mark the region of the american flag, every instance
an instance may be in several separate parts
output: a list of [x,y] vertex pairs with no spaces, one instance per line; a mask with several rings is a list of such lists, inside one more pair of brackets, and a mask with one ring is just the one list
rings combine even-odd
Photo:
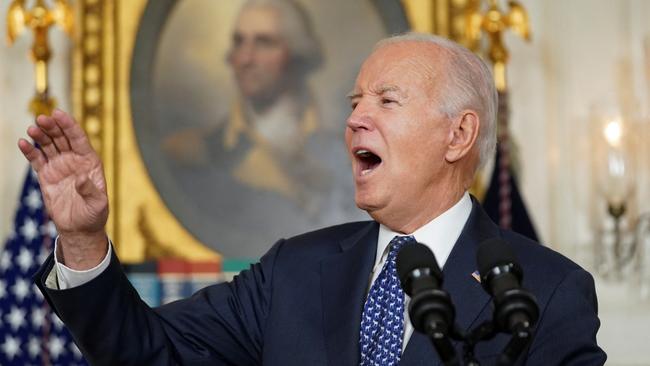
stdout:
[[509,132],[509,101],[507,92],[499,92],[498,117],[498,140],[493,173],[485,196],[482,203],[484,209],[490,218],[502,228],[511,230],[523,235],[535,241],[539,240],[534,226],[530,217],[513,173],[515,152],[512,148],[514,144]]
[[20,198],[20,202],[15,218],[13,229],[0,255],[0,366],[23,365],[64,365],[68,366],[87,365],[62,322],[51,310],[38,289],[33,283],[31,277],[51,252],[56,232],[54,225],[47,217],[35,173],[30,169],[27,175]]

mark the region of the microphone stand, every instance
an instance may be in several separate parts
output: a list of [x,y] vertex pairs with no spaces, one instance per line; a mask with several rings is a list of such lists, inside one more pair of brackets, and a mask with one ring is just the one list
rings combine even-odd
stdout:
[[447,336],[448,331],[445,325],[433,319],[428,319],[427,323],[426,332],[441,360],[445,366],[459,366],[461,365],[455,350],[448,335]]
[[[409,313],[415,329],[418,329],[427,335],[431,341],[442,362],[446,366],[462,366],[455,349],[450,340],[450,333],[454,338],[458,340],[462,339],[453,323],[454,309],[449,296],[447,293],[438,289],[428,289],[420,292],[411,298],[411,302],[409,306]],[[422,324],[421,328],[417,327],[417,324]],[[417,319],[422,319],[422,321],[414,321]]]
[[[428,322],[426,333],[429,337],[438,355],[445,366],[458,366],[463,365],[470,366],[480,366],[480,362],[476,358],[474,354],[474,347],[480,342],[489,340],[495,337],[499,332],[492,319],[484,322],[465,335],[456,325],[449,334],[448,329],[438,322],[434,321]],[[529,326],[524,324],[518,324],[512,331],[512,337],[497,360],[497,366],[508,366],[513,365],[532,340],[533,332]],[[451,339],[463,342],[463,363],[461,363],[451,342]]]
[[492,321],[485,321],[477,327],[472,330],[468,335],[464,337],[463,342],[464,344],[463,349],[464,359],[465,365],[470,366],[480,366],[480,364],[475,357],[474,353],[474,349],[477,343],[481,341],[488,340],[494,337],[497,333],[496,328]]
[[528,345],[532,339],[533,332],[526,324],[518,324],[512,332],[512,337],[511,339],[502,352],[497,362],[497,366],[506,366],[513,365],[521,353]]

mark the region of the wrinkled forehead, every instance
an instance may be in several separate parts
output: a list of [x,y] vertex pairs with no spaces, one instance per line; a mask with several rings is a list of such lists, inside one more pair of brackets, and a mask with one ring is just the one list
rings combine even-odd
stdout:
[[446,65],[446,54],[439,46],[417,41],[405,41],[397,43],[386,44],[373,51],[363,64],[355,82],[355,90],[359,91],[376,89],[384,85],[396,85],[402,88],[416,88],[435,89],[436,84],[444,80]]

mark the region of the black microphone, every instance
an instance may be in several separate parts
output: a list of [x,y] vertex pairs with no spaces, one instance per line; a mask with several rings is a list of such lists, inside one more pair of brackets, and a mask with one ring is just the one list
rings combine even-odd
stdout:
[[420,243],[403,246],[398,253],[396,261],[396,269],[404,292],[411,297],[409,305],[409,314],[412,325],[416,330],[429,336],[438,354],[445,365],[459,365],[459,360],[449,338],[449,333],[454,331],[455,310],[448,293],[441,290],[443,275],[438,265],[434,255],[428,247]]
[[514,333],[523,330],[530,330],[536,323],[539,316],[539,311],[536,299],[533,295],[521,287],[523,272],[521,266],[517,263],[516,257],[509,244],[498,238],[492,238],[480,243],[477,252],[477,262],[482,286],[494,298],[494,315],[493,319],[499,331]]
[[443,276],[442,272],[432,251],[426,245],[419,243],[418,243],[403,246],[398,253],[396,261],[396,269],[404,291],[410,296],[423,290],[428,289],[438,289],[442,284]]

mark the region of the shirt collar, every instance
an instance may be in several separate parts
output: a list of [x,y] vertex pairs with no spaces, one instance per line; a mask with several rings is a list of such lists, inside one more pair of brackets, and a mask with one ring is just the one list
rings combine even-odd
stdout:
[[[472,204],[469,194],[466,191],[459,201],[453,206],[426,224],[416,230],[410,235],[414,236],[417,241],[428,246],[434,254],[440,267],[443,267],[455,243],[458,239],[467,220],[471,212]],[[402,236],[406,234],[395,232],[382,224],[380,224],[377,247],[375,266],[382,262],[382,259],[391,240],[396,236]]]

